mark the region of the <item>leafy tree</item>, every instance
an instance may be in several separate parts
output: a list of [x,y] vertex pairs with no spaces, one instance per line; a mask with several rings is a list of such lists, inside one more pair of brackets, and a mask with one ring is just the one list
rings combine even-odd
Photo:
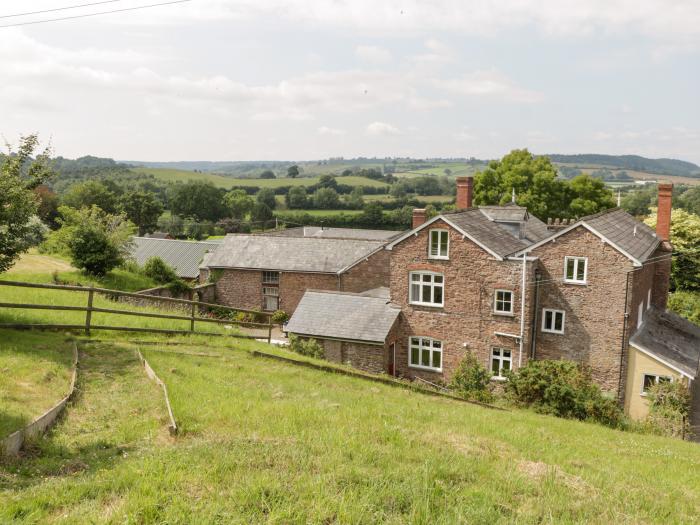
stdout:
[[493,395],[491,391],[490,384],[491,375],[487,369],[483,367],[473,353],[468,352],[459,364],[450,383],[450,387],[457,392],[457,394],[467,399],[487,403],[493,401]]
[[346,169],[342,171],[341,176],[344,177],[353,175],[353,171],[350,169]]
[[118,247],[111,241],[107,233],[96,224],[82,223],[73,230],[68,242],[72,263],[76,267],[84,270],[90,275],[103,276],[122,262]]
[[224,202],[233,218],[240,220],[244,219],[251,211],[254,205],[253,199],[243,190],[239,189],[235,189],[227,193],[224,197]]
[[655,203],[656,193],[656,188],[651,186],[652,191],[646,188],[630,191],[623,196],[621,200],[621,208],[625,209],[627,212],[637,217],[645,216],[651,214],[651,206]]
[[452,174],[452,170],[449,168],[445,168],[443,171],[445,175],[450,176]]
[[256,199],[257,203],[265,204],[270,210],[274,210],[276,206],[276,202],[275,193],[273,189],[267,188],[261,188],[256,195]]
[[213,234],[215,227],[211,221],[204,221],[190,220],[185,222],[184,234],[190,239],[201,240]]
[[293,165],[287,168],[287,177],[291,178],[295,178],[300,174],[300,170],[298,166],[297,165]]
[[366,204],[360,218],[361,223],[366,226],[377,227],[381,226],[384,221],[384,216],[382,207],[379,203],[375,202],[371,202]]
[[107,213],[115,213],[117,210],[118,202],[116,194],[107,187],[103,182],[94,180],[88,180],[71,186],[68,192],[63,196],[62,201],[63,204],[77,209],[85,207],[97,206]]
[[168,233],[171,236],[176,238],[184,235],[184,220],[180,216],[171,214],[170,216],[161,216],[158,220],[158,230]]
[[393,210],[389,213],[389,223],[399,226],[403,228],[410,228],[412,224],[413,207],[407,205],[400,208]]
[[43,184],[38,186],[34,190],[34,192],[38,198],[38,205],[37,214],[40,219],[51,228],[59,227],[57,221],[58,215],[59,199],[57,194],[50,188],[46,185]]
[[191,181],[181,184],[175,185],[172,190],[172,195],[170,200],[171,210],[174,214],[186,217],[191,217],[197,220],[204,221],[216,221],[226,216],[228,211],[223,202],[223,190],[216,188],[211,182],[197,181]]
[[596,179],[586,174],[575,176],[569,183],[569,187],[572,198],[569,205],[570,212],[576,217],[580,217],[596,213],[600,211],[614,207],[615,203],[612,193],[605,185],[603,180]]
[[318,184],[318,188],[330,188],[337,189],[338,184],[335,177],[331,175],[325,174],[320,177]]
[[325,209],[334,209],[338,207],[339,203],[339,198],[338,194],[334,189],[330,188],[319,188],[313,195],[314,204],[316,208]]
[[273,171],[269,170],[265,170],[259,175],[258,179],[275,179],[276,177]]
[[288,208],[293,209],[302,209],[306,208],[308,204],[306,191],[304,187],[300,186],[296,187],[292,187],[289,191],[285,197],[285,200]]
[[700,215],[700,186],[695,186],[687,190],[680,196],[678,200],[678,204],[683,208],[693,214]]
[[403,181],[395,183],[391,186],[390,193],[391,196],[396,199],[402,199],[406,197],[409,192],[409,188],[407,183]]
[[178,277],[174,269],[159,257],[155,256],[149,258],[145,263],[143,267],[143,274],[149,277],[159,284],[166,284],[173,281],[177,281]]
[[145,233],[154,231],[157,227],[157,221],[163,211],[163,206],[153,193],[140,191],[129,191],[120,198],[120,208],[126,214],[127,218],[137,226],[139,236],[143,236]]
[[258,222],[266,222],[272,220],[274,216],[272,209],[263,202],[256,202],[252,210],[252,217],[253,221]]
[[[674,208],[671,214],[671,231],[670,240],[676,254],[672,261],[671,284],[674,290],[700,291],[700,216],[688,212],[682,209]],[[644,222],[655,229],[657,219],[656,208],[653,212]]]
[[27,237],[33,231],[31,219],[37,212],[37,197],[34,190],[54,175],[50,165],[50,150],[47,148],[31,159],[39,143],[36,134],[20,138],[18,149],[14,152],[8,143],[8,154],[0,154],[0,272],[9,269],[22,252],[27,250]]
[[347,206],[353,209],[362,209],[365,203],[363,197],[363,191],[361,187],[354,187],[350,194],[346,194],[344,197]]
[[654,433],[679,438],[686,438],[689,433],[689,415],[691,403],[691,396],[687,385],[682,381],[668,381],[658,383],[652,386],[648,392],[649,414],[645,422],[647,427]]

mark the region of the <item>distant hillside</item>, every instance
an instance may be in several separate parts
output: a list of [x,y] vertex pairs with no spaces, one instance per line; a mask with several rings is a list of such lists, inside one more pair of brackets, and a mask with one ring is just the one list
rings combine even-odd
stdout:
[[558,163],[573,164],[579,167],[608,167],[631,170],[664,175],[700,178],[700,166],[690,162],[674,159],[663,158],[659,159],[651,159],[635,155],[578,154],[572,155],[546,154],[552,161]]

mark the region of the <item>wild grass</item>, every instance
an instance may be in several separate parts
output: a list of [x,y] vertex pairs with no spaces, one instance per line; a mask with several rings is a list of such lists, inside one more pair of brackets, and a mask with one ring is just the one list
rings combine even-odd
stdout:
[[[24,463],[6,465],[4,479],[0,474],[0,521],[27,523],[449,523],[691,523],[700,515],[700,449],[692,443],[616,431],[597,425],[551,418],[522,411],[499,411],[251,356],[242,349],[261,345],[248,341],[231,349],[220,346],[141,346],[141,350],[168,387],[181,435],[172,441],[164,437],[164,413],[157,390],[144,381],[130,350],[125,345],[91,345],[84,350],[80,396],[70,408],[64,421]],[[185,352],[217,354],[222,357],[188,356]]]
[[72,343],[60,334],[4,332],[0,342],[0,439],[23,427],[52,407],[68,393],[70,382],[73,356]]

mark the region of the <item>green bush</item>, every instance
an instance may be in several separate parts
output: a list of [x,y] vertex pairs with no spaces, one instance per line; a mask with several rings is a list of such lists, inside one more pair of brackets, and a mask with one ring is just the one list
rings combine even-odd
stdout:
[[685,383],[679,381],[660,382],[652,386],[648,392],[649,408],[649,414],[644,423],[647,430],[653,433],[673,437],[686,438],[689,434],[689,427],[690,393]]
[[290,341],[290,349],[298,354],[320,359],[325,358],[325,352],[323,347],[314,339],[302,339],[292,334],[289,339]]
[[143,274],[152,279],[157,283],[163,285],[179,280],[179,279],[173,268],[166,263],[159,257],[150,257],[143,266]]
[[286,323],[289,319],[289,316],[285,311],[281,310],[277,310],[272,314],[271,319],[272,323],[282,325]]
[[188,294],[192,289],[190,285],[180,278],[176,278],[176,279],[170,282],[165,287],[171,292],[173,296],[180,296]]
[[508,380],[505,386],[506,394],[515,404],[532,408],[538,412],[555,415],[561,417],[595,421],[613,427],[622,427],[625,421],[621,408],[615,400],[605,396],[597,385],[592,382],[589,371],[574,362],[542,360],[543,361],[530,361],[528,365],[515,372],[507,372]]
[[113,243],[105,232],[88,224],[84,224],[73,230],[67,244],[69,249],[73,266],[84,270],[91,275],[102,276],[119,265],[122,260],[118,247]]
[[459,364],[451,381],[449,387],[454,390],[456,394],[470,400],[488,403],[493,401],[493,395],[491,389],[490,373],[486,368],[482,366],[474,355],[469,351]]

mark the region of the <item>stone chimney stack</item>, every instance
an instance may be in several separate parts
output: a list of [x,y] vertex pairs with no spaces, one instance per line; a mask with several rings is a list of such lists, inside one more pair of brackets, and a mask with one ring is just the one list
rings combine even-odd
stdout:
[[673,184],[669,183],[663,183],[658,185],[658,207],[656,231],[658,238],[663,241],[670,241],[671,212],[672,208],[672,196]]
[[412,228],[416,228],[420,226],[426,222],[426,209],[421,209],[417,208],[413,210],[412,219]]
[[456,181],[457,185],[457,189],[456,208],[460,210],[468,209],[472,207],[473,189],[473,177],[457,177]]

